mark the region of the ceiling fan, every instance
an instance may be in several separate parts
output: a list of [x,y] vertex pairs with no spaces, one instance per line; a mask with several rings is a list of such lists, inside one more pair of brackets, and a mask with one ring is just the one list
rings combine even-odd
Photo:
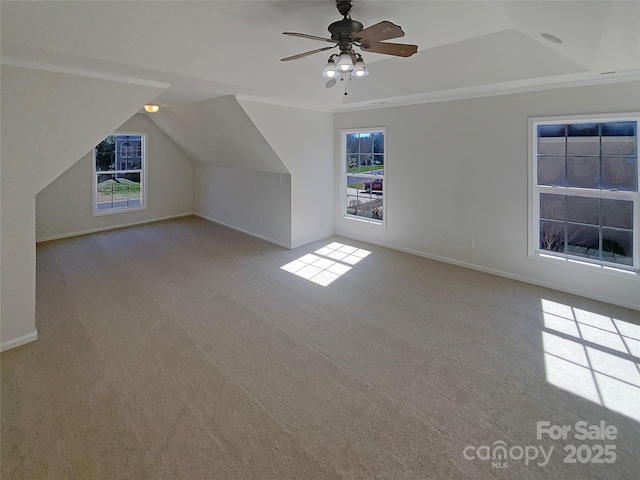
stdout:
[[331,55],[321,75],[331,78],[350,71],[353,76],[359,77],[368,75],[362,56],[354,51],[354,47],[358,47],[363,51],[402,57],[409,57],[417,52],[417,45],[384,42],[387,40],[401,37],[405,35],[401,27],[389,21],[382,21],[365,29],[362,23],[352,19],[350,13],[353,7],[353,0],[336,0],[336,6],[343,19],[330,24],[328,30],[331,34],[331,38],[327,38],[295,32],[283,32],[284,35],[305,38],[334,44],[280,59],[283,61],[290,61],[338,47],[340,53]]

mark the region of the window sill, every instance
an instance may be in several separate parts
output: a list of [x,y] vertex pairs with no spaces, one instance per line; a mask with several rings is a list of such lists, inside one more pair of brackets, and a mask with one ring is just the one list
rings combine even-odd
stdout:
[[145,206],[140,206],[142,207],[123,208],[106,210],[102,211],[93,211],[92,216],[95,217],[116,214],[132,212],[145,210],[148,208]]
[[632,279],[640,281],[640,275],[638,271],[618,268],[612,266],[595,264],[574,259],[565,258],[538,252],[535,252],[528,257],[538,261],[558,265],[566,264],[571,268],[575,268],[587,271],[595,272],[622,278]]
[[375,225],[380,226],[384,226],[384,221],[382,220],[367,219],[367,218],[352,216],[348,215],[344,215],[343,218],[349,220],[367,224]]

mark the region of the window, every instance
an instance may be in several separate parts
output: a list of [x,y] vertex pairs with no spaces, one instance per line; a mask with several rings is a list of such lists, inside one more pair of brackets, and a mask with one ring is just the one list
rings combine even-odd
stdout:
[[640,211],[640,197],[638,191],[638,114],[595,118],[531,119],[531,175],[532,193],[530,201],[530,253],[563,259],[567,261],[581,261],[601,266],[636,271],[640,269]]
[[[128,134],[116,133],[107,137],[94,148],[93,191],[93,215],[98,215],[145,208],[146,187],[145,182],[146,173],[145,168],[145,142],[146,138],[144,134]],[[133,156],[134,149],[141,154]]]
[[358,219],[377,224],[383,224],[385,219],[384,212],[386,186],[385,175],[385,129],[382,128],[342,131],[342,137],[343,191],[343,213],[345,217]]

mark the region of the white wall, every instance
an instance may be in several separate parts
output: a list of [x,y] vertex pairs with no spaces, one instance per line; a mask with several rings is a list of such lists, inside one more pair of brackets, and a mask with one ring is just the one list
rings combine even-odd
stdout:
[[39,193],[36,198],[36,237],[39,241],[92,231],[193,213],[193,178],[192,165],[177,148],[149,119],[146,114],[136,114],[116,130],[121,131],[147,134],[146,166],[147,176],[147,209],[99,216],[92,216],[92,173],[93,151],[88,153]]
[[194,165],[194,197],[195,213],[215,221],[289,248],[291,244],[291,177],[287,168],[242,107],[233,96],[225,96],[191,104],[162,109],[150,119],[173,141]]
[[195,210],[198,215],[275,243],[290,249],[291,235],[291,175],[285,174],[196,164],[194,182]]
[[0,348],[5,350],[37,338],[35,322],[35,202],[36,194],[124,121],[163,91],[165,87],[126,80],[116,81],[2,65],[0,82],[1,86],[1,115],[2,131],[1,154],[1,198],[0,205],[2,221],[0,256],[2,264],[0,276],[1,299]]
[[[387,191],[386,228],[343,218],[338,203],[335,212],[337,234],[414,252],[554,288],[634,308],[640,309],[640,277],[603,272],[592,268],[545,262],[527,257],[528,171],[528,117],[640,111],[640,82],[614,84],[556,89],[536,92],[336,114],[336,129],[387,126],[386,186]],[[335,185],[340,185],[340,168],[336,162]],[[336,158],[339,163],[339,134],[336,130]]]
[[291,173],[291,247],[295,248],[330,236],[334,234],[333,204],[334,200],[333,181],[334,175],[333,114],[240,100],[239,102],[270,145]]

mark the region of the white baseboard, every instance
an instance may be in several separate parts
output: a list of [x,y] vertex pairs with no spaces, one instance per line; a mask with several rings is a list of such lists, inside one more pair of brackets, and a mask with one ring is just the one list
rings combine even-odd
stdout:
[[72,232],[63,234],[36,238],[36,243],[38,243],[84,235],[105,231],[112,230],[161,221],[193,215],[195,213],[184,213],[175,215],[141,221],[109,226],[102,227],[81,231]]
[[573,289],[563,284],[541,281],[528,277],[514,274],[491,268],[481,266],[419,251],[381,242],[373,241],[369,239],[355,236],[342,235],[338,233],[335,235],[355,240],[415,255],[433,260],[458,266],[530,284],[546,288],[603,302],[620,306],[634,310],[640,310],[637,305],[618,301],[614,301],[610,298],[583,292],[577,289]]
[[0,352],[1,352],[24,345],[31,342],[37,340],[38,336],[37,330],[34,330],[31,334],[24,335],[14,339],[3,342],[0,345]]
[[277,245],[287,249],[291,251],[291,246],[279,241],[259,234],[242,229],[232,225],[227,224],[200,214],[195,212],[194,215],[206,220],[220,225],[249,235],[266,241]]

